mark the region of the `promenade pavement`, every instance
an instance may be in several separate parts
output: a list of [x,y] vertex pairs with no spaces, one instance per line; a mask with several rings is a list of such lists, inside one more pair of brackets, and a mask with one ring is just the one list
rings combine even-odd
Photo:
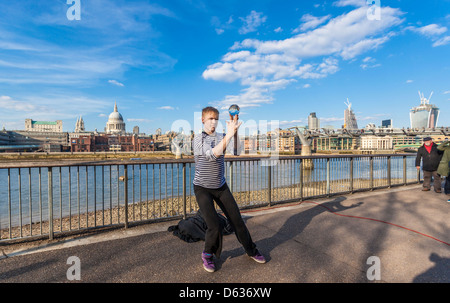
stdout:
[[[113,282],[202,283],[206,282],[227,283],[316,283],[354,283],[379,282],[396,283],[425,282],[450,282],[450,206],[447,195],[421,191],[421,185],[411,185],[351,194],[279,205],[269,208],[247,210],[242,212],[254,241],[267,259],[267,264],[259,264],[247,257],[234,234],[224,237],[224,248],[215,273],[208,273],[203,269],[200,256],[205,242],[186,243],[166,230],[169,226],[176,225],[178,221],[156,223],[74,237],[52,242],[44,241],[22,245],[0,245],[0,282],[86,282]],[[66,273],[73,263],[66,263],[71,255],[80,259],[80,281],[69,281]]]

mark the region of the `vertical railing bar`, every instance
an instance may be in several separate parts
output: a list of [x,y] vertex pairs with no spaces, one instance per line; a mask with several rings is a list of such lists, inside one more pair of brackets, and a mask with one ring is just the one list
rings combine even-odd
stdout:
[[104,194],[105,183],[104,176],[104,165],[100,166],[102,167],[102,225],[105,225],[105,208],[104,201],[105,203]]
[[354,161],[354,157],[351,157],[349,166],[350,170],[349,175],[350,173],[350,187],[349,189],[351,194],[353,194],[354,190]]
[[131,206],[132,204],[132,209],[133,221],[135,221],[135,190],[134,173],[134,169],[135,165],[131,165],[132,169],[132,199]]
[[147,217],[148,220],[149,216],[149,197],[148,192],[149,188],[148,184],[149,186],[148,177],[149,177],[148,170],[148,164],[146,164],[146,201]]
[[68,183],[69,189],[68,193],[69,209],[69,231],[73,230],[72,229],[72,221],[71,204],[71,170],[71,166],[69,166],[68,169],[69,170],[68,175]]
[[89,226],[88,221],[88,212],[89,214],[88,205],[88,167],[86,164],[85,169],[85,181],[86,205],[86,228],[90,227]]
[[191,185],[192,187],[191,172],[192,174],[191,167],[192,169],[192,164],[189,164],[189,179],[188,177],[189,183],[188,181],[189,185],[189,212],[191,211],[192,207],[191,194],[192,190]]
[[303,201],[303,159],[299,159],[299,185],[300,197],[300,201]]
[[255,160],[254,163],[254,167],[256,175],[256,187],[255,185],[256,194],[255,198],[254,198],[256,202],[261,203],[261,201],[257,200],[259,199],[257,198],[262,196],[258,194],[261,192],[260,173],[259,175],[260,165],[261,162],[257,160]]
[[112,165],[109,165],[109,195],[110,205],[109,209],[110,215],[110,223],[112,226]]
[[180,176],[180,167],[178,162],[177,165],[177,171],[176,175],[177,179],[177,200],[176,198],[177,204],[177,210],[176,214],[178,214],[179,213],[180,201],[181,198],[180,197],[180,180],[179,182]]
[[49,240],[53,240],[53,186],[52,177],[53,179],[52,172],[52,168],[48,166],[48,209],[49,215],[48,213],[49,231]]
[[43,225],[42,208],[42,190],[41,171],[41,167],[39,167],[39,181],[38,179],[39,187],[39,206],[40,224],[40,235],[44,234],[43,233]]
[[[251,204],[250,203],[250,162],[246,160],[244,165],[247,176],[247,192],[246,196],[247,200],[247,205]],[[248,173],[247,171],[248,169]]]
[[30,236],[32,236],[32,219],[33,215],[32,210],[32,196],[31,179],[31,169],[29,166],[28,170],[28,174],[29,188],[29,204],[30,228]]
[[161,172],[162,164],[159,164],[159,217],[163,216],[162,215],[161,211],[162,207],[161,202],[161,195],[162,187],[161,176]]
[[406,160],[406,156],[403,156],[403,185],[406,185],[407,183],[407,171]]
[[59,167],[59,200],[60,220],[60,230],[62,233],[62,225],[63,227],[62,220],[62,176],[61,178],[62,169],[63,168]]
[[21,186],[21,170],[22,169],[18,168],[18,185],[19,203],[19,215],[20,233],[20,237],[22,237],[23,236],[22,231],[22,202],[21,191],[22,193]]
[[330,167],[330,159],[331,158],[327,157],[326,168],[327,169],[326,174],[327,172],[326,179],[326,192],[328,198],[330,195],[330,174],[331,176]]
[[387,159],[387,176],[388,188],[391,188],[391,156],[388,156]]
[[167,185],[167,164],[166,162],[164,166],[165,170],[164,176],[165,178],[165,202],[166,218],[168,215],[168,202]]
[[140,217],[141,222],[142,220],[142,166],[143,165],[139,164],[139,201]]
[[[174,208],[173,204],[174,202],[173,198],[174,190],[174,175],[173,171],[174,165],[173,163],[170,164],[171,172],[171,201],[172,213],[174,213]],[[168,201],[168,199],[165,200]],[[166,215],[169,216],[169,214]]]
[[79,170],[79,166],[77,166],[77,201],[78,219],[78,229],[82,228],[81,227],[81,220],[80,201],[80,179]]
[[372,192],[374,185],[374,158],[372,155],[369,159],[370,171],[370,182],[369,187],[370,185],[370,189]]
[[294,198],[295,198],[295,192],[296,174],[295,163],[295,159],[291,160],[290,159],[291,165],[292,178],[290,186],[291,188],[291,199]]
[[268,162],[267,168],[268,178],[268,202],[269,208],[271,205],[271,200],[272,182],[272,167],[271,163]]
[[156,217],[155,200],[155,168],[154,170],[155,164],[152,164],[152,192],[153,190],[152,195],[153,212],[153,216],[154,218]]
[[183,201],[183,219],[186,219],[187,215],[186,204],[187,201],[186,196],[186,164],[187,163],[183,162],[182,167],[182,183]]
[[128,228],[128,166],[126,163],[124,166],[124,202],[125,206],[124,213],[125,213],[124,226],[126,228]]
[[8,168],[8,212],[9,230],[9,239],[13,238],[12,237],[12,216],[11,197],[11,183],[10,168]]
[[117,223],[120,224],[120,174],[119,165],[116,165],[117,175]]
[[229,168],[230,172],[230,180],[231,190],[232,194],[234,192],[233,177],[234,177],[233,170],[233,161],[231,161],[229,162],[230,170]]

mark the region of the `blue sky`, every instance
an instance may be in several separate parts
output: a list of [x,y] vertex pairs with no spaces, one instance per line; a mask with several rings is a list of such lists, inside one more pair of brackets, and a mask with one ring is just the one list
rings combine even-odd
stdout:
[[441,108],[438,126],[450,126],[450,0],[417,1],[383,0],[369,6],[365,0],[306,1],[266,0],[172,0],[168,1],[120,0],[78,0],[81,5],[80,20],[69,20],[66,12],[74,6],[63,0],[0,0],[0,125],[10,129],[24,129],[24,119],[63,121],[64,131],[73,131],[77,117],[83,116],[87,130],[103,130],[116,101],[130,132],[135,125],[149,135],[159,128],[164,132],[170,130],[176,121],[185,120],[194,127],[195,113],[208,105],[215,106],[224,112],[231,103],[240,104],[242,121],[278,121],[281,128],[306,124],[309,112],[316,112],[323,125],[342,126],[347,97],[352,103],[360,128],[371,122],[380,125],[382,119],[393,119],[395,127],[409,126],[409,109],[419,103],[419,89],[427,97],[434,91],[431,102]]

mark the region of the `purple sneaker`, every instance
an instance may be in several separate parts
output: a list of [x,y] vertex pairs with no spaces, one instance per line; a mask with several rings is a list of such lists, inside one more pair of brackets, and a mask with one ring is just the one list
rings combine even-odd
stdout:
[[255,255],[254,256],[250,256],[250,258],[251,258],[255,261],[262,264],[266,263],[266,260],[264,256],[257,250]]
[[214,272],[215,270],[215,265],[213,259],[213,254],[211,254],[203,252],[202,254],[203,266],[204,269],[209,272]]

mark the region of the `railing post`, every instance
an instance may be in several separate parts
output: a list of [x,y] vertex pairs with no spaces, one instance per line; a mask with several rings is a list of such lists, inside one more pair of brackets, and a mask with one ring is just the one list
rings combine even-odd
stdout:
[[330,195],[330,159],[328,156],[326,166],[327,171],[326,178],[326,192],[328,198]]
[[272,169],[271,162],[269,161],[267,166],[268,170],[268,200],[269,208],[271,205],[271,190],[272,176],[271,167]]
[[182,178],[183,186],[182,184],[183,190],[183,219],[186,219],[186,200],[186,163],[183,163],[182,170]]
[[[13,238],[12,237],[12,215],[11,196],[11,183],[10,172],[10,168],[8,168],[8,211],[9,229],[9,239]],[[42,224],[41,225],[42,227]]]
[[373,188],[373,167],[374,169],[373,164],[373,156],[370,156],[370,189],[372,192]]
[[302,202],[303,198],[303,159],[300,159],[299,169],[300,169],[299,175],[300,181],[300,186],[299,184],[300,192],[300,199]]
[[53,240],[53,232],[54,234],[53,227],[53,196],[52,167],[48,167],[48,209],[49,215],[48,219],[49,225],[49,240]]
[[391,188],[391,156],[388,156],[387,159],[387,174],[388,184],[388,188]]
[[233,185],[233,163],[234,161],[232,160],[228,163],[230,163],[230,190],[232,193],[234,188]]
[[128,166],[126,163],[124,166],[124,193],[125,211],[124,209],[125,216],[124,227],[127,228],[128,228]]
[[354,190],[354,175],[353,177],[354,171],[353,165],[354,161],[354,157],[351,157],[350,160],[350,193],[352,194]]
[[403,156],[403,182],[405,186],[407,183],[407,171],[406,162],[407,164],[406,160],[406,156]]

